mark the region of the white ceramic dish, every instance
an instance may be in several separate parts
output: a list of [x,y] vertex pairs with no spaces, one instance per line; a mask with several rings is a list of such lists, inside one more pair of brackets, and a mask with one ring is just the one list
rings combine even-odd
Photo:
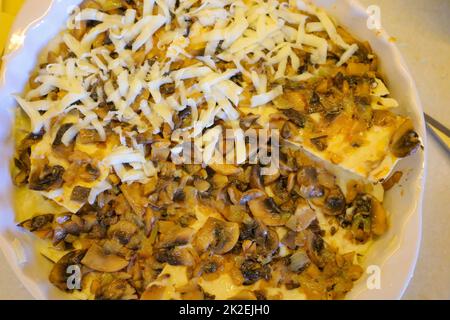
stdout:
[[[52,287],[46,279],[51,265],[33,249],[36,239],[16,226],[11,198],[12,185],[9,173],[9,163],[13,148],[10,134],[14,116],[15,103],[10,94],[22,92],[30,73],[34,68],[38,54],[46,45],[65,25],[71,6],[79,4],[82,0],[27,0],[13,27],[0,78],[0,243],[4,255],[18,278],[36,299],[57,299],[64,298],[64,294]],[[348,296],[349,299],[400,299],[413,274],[421,239],[421,221],[426,153],[421,151],[399,163],[398,167],[406,173],[401,183],[389,192],[385,200],[385,204],[391,216],[389,230],[373,247],[366,259],[366,266],[375,265],[380,268],[381,284],[380,289],[370,290],[366,284],[369,274],[365,274],[357,283]],[[324,8],[354,35],[359,38],[368,40],[380,58],[382,70],[385,75],[392,93],[401,105],[400,112],[411,117],[419,134],[425,143],[426,134],[422,110],[414,82],[398,50],[384,30],[372,31],[367,28],[368,15],[363,7],[355,0],[315,0],[315,4]],[[13,246],[14,239],[18,239],[25,250],[27,262],[20,264]]]

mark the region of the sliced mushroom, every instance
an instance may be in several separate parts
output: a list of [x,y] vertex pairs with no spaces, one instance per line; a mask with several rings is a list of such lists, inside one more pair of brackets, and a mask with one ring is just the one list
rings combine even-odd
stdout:
[[270,256],[275,253],[279,246],[279,238],[277,233],[273,228],[267,227],[260,223],[258,227],[255,231],[255,241],[257,246],[257,250],[258,255],[263,256]]
[[87,250],[76,250],[68,253],[61,258],[58,262],[54,264],[49,276],[49,281],[58,288],[64,291],[70,291],[67,284],[68,277],[72,274],[68,271],[69,266],[80,266],[82,260]]
[[148,199],[144,196],[144,192],[141,184],[137,183],[130,184],[132,185],[122,184],[120,188],[127,201],[135,213],[140,216],[144,215],[146,206],[148,205]]
[[54,219],[54,215],[52,214],[43,214],[45,215],[40,215],[27,220],[19,224],[20,227],[23,227],[27,229],[32,232],[43,230],[51,230],[52,228],[52,224]]
[[275,174],[263,176],[263,182],[265,186],[267,186],[273,183],[279,179],[281,174],[279,170],[277,170],[277,172]]
[[241,117],[240,124],[241,128],[246,130],[252,127],[260,117],[259,115],[250,114],[246,116],[242,118]]
[[312,262],[305,251],[299,249],[289,257],[289,270],[297,273],[302,271]]
[[226,176],[238,175],[242,173],[243,171],[244,170],[240,167],[235,166],[230,164],[210,164],[209,167],[219,174]]
[[37,191],[49,191],[53,189],[56,189],[62,186],[63,182],[62,178],[65,171],[63,167],[58,165],[52,166],[45,165],[41,173],[34,173],[30,178],[29,189]]
[[155,257],[158,262],[163,263],[167,263],[174,266],[194,266],[196,262],[193,252],[189,248],[185,247],[173,247],[171,248],[164,248],[160,249],[155,252]]
[[225,254],[234,248],[239,238],[239,223],[227,222],[211,217],[210,216],[202,227],[195,235],[193,243],[195,248],[202,253],[208,251],[210,251],[216,254]]
[[301,128],[304,128],[306,122],[306,118],[305,115],[298,111],[294,109],[284,109],[286,110],[282,110],[283,114],[292,122],[297,126]]
[[62,145],[62,141],[61,140],[64,135],[74,124],[72,123],[67,123],[62,125],[61,125],[56,135],[52,145],[54,147]]
[[306,244],[305,248],[308,255],[311,260],[315,264],[320,267],[323,266],[323,262],[320,256],[321,253],[324,248],[324,242],[321,236],[317,233],[313,232],[310,230],[305,230],[305,244]]
[[190,243],[195,233],[195,230],[190,228],[179,228],[181,229],[174,230],[169,233],[165,234],[161,234],[159,243],[158,244],[159,247],[168,248],[176,246],[181,246]]
[[302,201],[298,204],[294,215],[292,215],[286,223],[286,227],[287,227],[293,231],[297,232],[302,231],[308,228],[311,223],[316,219],[316,214],[309,206],[306,202]]
[[239,205],[242,197],[242,193],[240,190],[239,191],[235,185],[233,185],[227,188],[227,190],[228,196],[231,202],[235,205]]
[[405,121],[395,133],[392,138],[390,149],[394,156],[399,158],[403,158],[408,156],[412,154],[419,148],[420,144],[420,140],[418,134],[414,130],[413,122],[409,119]]
[[344,195],[341,190],[338,186],[335,186],[335,188],[331,189],[327,194],[324,202],[323,211],[326,215],[338,215],[342,214],[345,210],[346,206],[346,200]]
[[115,279],[100,288],[100,292],[96,292],[96,299],[107,300],[133,300],[137,298],[135,288],[130,285],[125,279]]
[[259,189],[250,189],[243,193],[240,200],[240,204],[242,205],[246,205],[248,202],[257,198],[263,197],[265,196],[265,192]]
[[81,261],[81,263],[90,268],[97,271],[106,272],[116,272],[121,270],[125,268],[129,263],[126,259],[113,254],[109,254],[105,253],[103,249],[97,244],[93,244],[89,249],[84,257]]
[[243,285],[250,285],[256,282],[261,279],[269,280],[271,276],[271,270],[269,265],[264,265],[259,262],[254,258],[251,258],[244,260],[240,267],[240,270],[244,279]]
[[250,176],[250,187],[254,189],[257,189],[264,190],[264,182],[261,175],[261,169],[259,165],[254,165],[252,168]]
[[268,226],[280,226],[285,224],[288,218],[289,217],[282,213],[280,209],[273,200],[272,198],[268,197],[262,197],[249,201],[248,203],[250,210],[254,217],[259,219]]
[[301,167],[297,174],[297,182],[300,187],[301,196],[307,199],[316,198],[321,198],[324,194],[324,190],[323,186],[319,185],[318,180],[318,174],[317,169],[311,166],[305,166]]
[[128,244],[132,236],[136,233],[138,229],[136,225],[133,223],[129,221],[124,220],[120,220],[119,222],[113,225],[111,225],[107,233],[110,238],[114,238],[118,240],[122,245],[124,245]]
[[71,199],[73,201],[83,203],[87,201],[91,190],[92,189],[80,186],[75,186],[72,191],[70,200]]
[[361,242],[365,242],[370,236],[370,232],[377,236],[383,235],[387,227],[387,219],[385,210],[380,202],[372,196],[367,194],[359,194],[356,198],[353,204],[352,231],[356,239]]

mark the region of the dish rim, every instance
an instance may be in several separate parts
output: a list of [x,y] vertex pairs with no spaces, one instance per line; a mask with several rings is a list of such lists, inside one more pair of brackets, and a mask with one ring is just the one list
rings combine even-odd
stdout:
[[[400,299],[406,290],[413,275],[419,254],[422,236],[422,224],[423,202],[426,177],[427,155],[426,136],[425,123],[423,114],[423,110],[418,91],[414,80],[404,59],[395,43],[389,40],[390,37],[383,27],[379,31],[380,34],[379,41],[384,41],[389,47],[396,62],[397,69],[407,81],[403,86],[409,91],[408,95],[413,103],[408,109],[413,114],[418,118],[421,133],[422,145],[424,146],[423,159],[422,163],[417,163],[417,169],[419,169],[417,180],[418,185],[414,199],[415,203],[415,208],[405,220],[402,227],[402,231],[401,235],[404,240],[408,234],[412,232],[414,239],[414,246],[410,244],[399,247],[388,259],[393,259],[400,249],[404,250],[408,249],[412,258],[406,262],[409,266],[405,279],[402,283],[397,285],[397,289],[392,289],[396,292],[391,293],[392,299]],[[20,36],[21,42],[17,47],[10,51],[5,50],[5,54],[0,72],[0,94],[7,83],[5,75],[9,60],[21,51],[27,41],[27,35],[31,29],[38,26],[50,13],[55,2],[61,3],[61,0],[47,0],[38,4],[32,0],[27,0],[18,14],[9,34],[8,44],[13,36]],[[5,238],[2,231],[0,234],[0,248],[9,265],[18,279],[35,299],[47,299],[43,291],[38,289],[35,281],[26,276],[17,261],[13,247],[10,241]],[[361,3],[357,0],[338,0],[355,10],[355,14],[368,17],[366,11]],[[45,6],[43,10],[31,10],[39,6],[41,7]],[[327,2],[336,2],[336,0],[330,0]]]

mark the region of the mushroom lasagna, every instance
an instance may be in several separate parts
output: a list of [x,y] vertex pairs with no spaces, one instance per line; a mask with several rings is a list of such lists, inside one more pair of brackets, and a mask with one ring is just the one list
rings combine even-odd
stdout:
[[[399,105],[390,95],[378,69],[378,60],[367,42],[357,41],[321,9],[303,1],[261,0],[85,0],[71,16],[66,28],[45,49],[24,93],[15,97],[19,105],[15,130],[16,148],[12,172],[16,188],[16,208],[19,225],[44,240],[39,252],[54,263],[48,279],[57,288],[81,299],[343,299],[363,273],[364,257],[373,240],[383,235],[388,226],[388,215],[383,206],[384,193],[402,177],[400,171],[392,174],[395,162],[415,152],[421,144],[410,119],[392,111]],[[244,132],[277,131],[277,143],[272,136],[253,151]],[[202,153],[200,162],[174,161],[186,144]],[[258,152],[265,147],[266,154],[279,156],[276,169],[267,174],[268,163],[259,162]],[[70,266],[79,268],[82,277],[80,287],[69,286]],[[232,153],[233,162],[217,162],[217,149],[224,158]],[[233,148],[228,148],[226,130],[234,131]]]

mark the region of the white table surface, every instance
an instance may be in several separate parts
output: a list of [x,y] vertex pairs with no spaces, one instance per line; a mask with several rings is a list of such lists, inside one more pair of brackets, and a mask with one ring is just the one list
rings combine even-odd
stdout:
[[[360,0],[364,5],[368,6],[374,4],[380,6],[381,10],[382,25],[391,35],[397,39],[397,43],[406,60],[418,86],[425,111],[450,128],[450,0]],[[428,170],[423,215],[423,236],[421,250],[414,277],[411,282],[405,294],[403,299],[450,299],[450,154],[444,150],[429,132],[428,139]],[[30,295],[17,279],[0,253],[0,299],[32,299]]]

